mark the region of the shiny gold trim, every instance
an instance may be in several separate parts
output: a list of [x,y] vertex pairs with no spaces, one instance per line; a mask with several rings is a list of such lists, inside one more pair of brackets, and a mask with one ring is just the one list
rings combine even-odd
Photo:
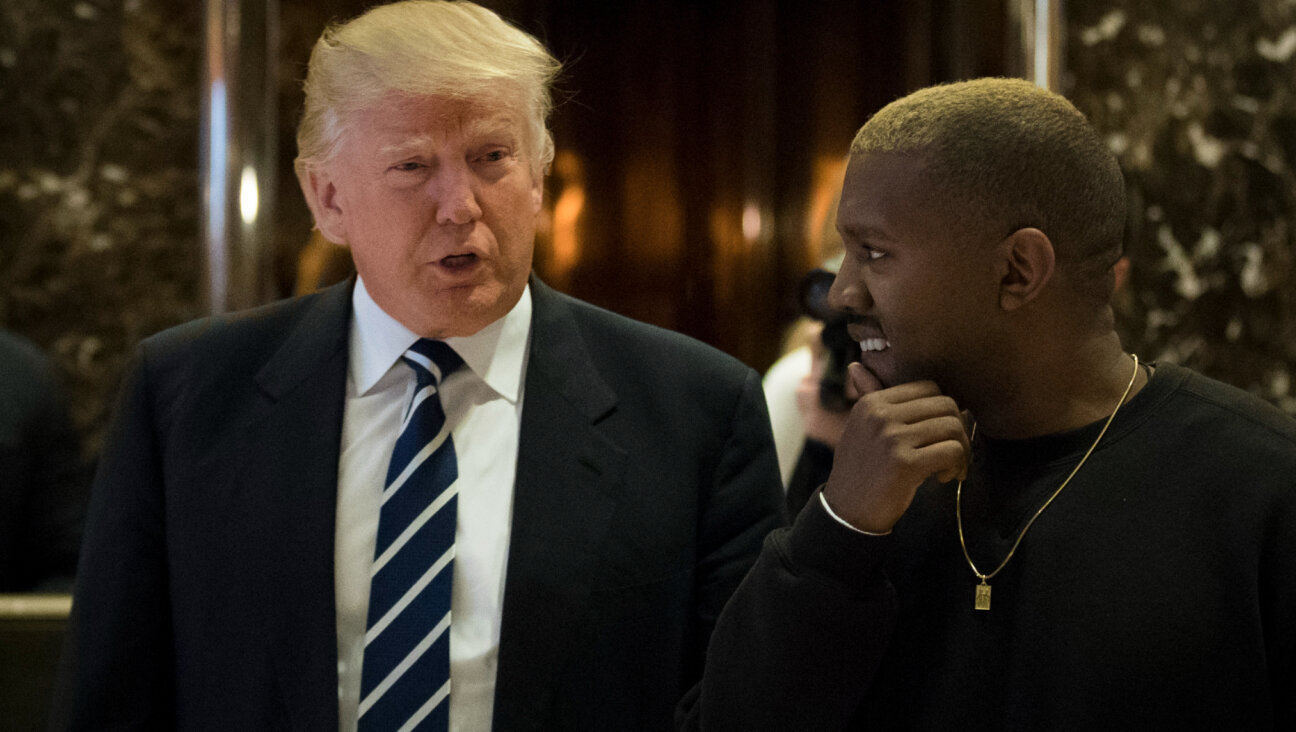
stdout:
[[0,621],[8,620],[65,619],[69,616],[73,596],[67,594],[0,594]]

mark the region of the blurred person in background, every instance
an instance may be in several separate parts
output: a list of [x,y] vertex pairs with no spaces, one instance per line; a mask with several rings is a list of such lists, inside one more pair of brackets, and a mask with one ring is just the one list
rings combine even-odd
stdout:
[[825,480],[831,463],[831,450],[842,429],[848,405],[843,402],[846,364],[852,360],[856,349],[844,332],[844,320],[826,304],[828,287],[841,262],[843,243],[835,225],[840,199],[839,188],[817,226],[812,246],[824,258],[822,266],[806,274],[798,289],[797,307],[800,314],[785,334],[781,357],[766,371],[763,382],[790,516],[794,517],[805,503],[809,494]]
[[834,451],[845,427],[852,402],[846,392],[847,367],[858,358],[858,346],[847,333],[847,318],[827,305],[828,289],[841,262],[837,259],[808,274],[801,289],[802,310],[820,324],[815,342],[809,347],[812,355],[809,369],[796,389],[797,410],[804,428],[804,443],[786,486],[786,503],[790,517],[796,518],[809,499],[828,479],[831,469]]
[[89,487],[78,434],[71,422],[66,398],[52,363],[34,344],[11,333],[0,331],[0,593],[21,592],[69,592],[76,564]]

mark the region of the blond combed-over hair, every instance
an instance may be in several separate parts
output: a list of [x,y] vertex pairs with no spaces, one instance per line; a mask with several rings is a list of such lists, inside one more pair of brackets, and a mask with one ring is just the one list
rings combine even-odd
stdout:
[[295,164],[298,175],[332,160],[345,136],[351,116],[391,92],[467,99],[487,95],[515,96],[524,104],[529,128],[528,155],[535,176],[546,172],[554,156],[553,141],[545,123],[552,108],[551,86],[562,66],[535,38],[505,21],[492,11],[472,3],[437,0],[406,0],[376,7],[350,21],[328,27],[313,47],[305,85],[305,108],[297,131],[298,155]]

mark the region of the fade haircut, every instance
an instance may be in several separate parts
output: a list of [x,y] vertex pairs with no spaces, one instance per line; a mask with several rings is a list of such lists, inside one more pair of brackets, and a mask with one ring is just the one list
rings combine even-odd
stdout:
[[940,85],[917,91],[882,108],[860,129],[851,146],[852,155],[870,152],[912,154],[922,161],[925,180],[969,215],[1006,234],[1024,227],[1037,227],[1052,240],[1059,268],[1071,273],[1078,291],[1105,305],[1113,289],[1111,267],[1121,255],[1125,216],[1124,181],[1116,159],[1084,116],[1066,99],[1024,80],[991,78]]
[[469,2],[447,2],[440,0],[408,0],[374,8],[349,22],[328,26],[312,49],[305,85],[305,107],[297,132],[298,154],[295,164],[298,175],[332,160],[346,134],[351,117],[393,91],[419,96],[475,97],[484,94],[516,94],[525,106],[529,131],[528,156],[536,178],[547,170],[554,157],[554,145],[545,123],[553,105],[550,88],[562,65],[535,38],[513,26],[489,10]]

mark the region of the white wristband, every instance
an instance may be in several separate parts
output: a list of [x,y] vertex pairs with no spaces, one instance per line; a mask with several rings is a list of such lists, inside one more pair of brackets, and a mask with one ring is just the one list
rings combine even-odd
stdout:
[[877,537],[890,535],[891,529],[884,533],[876,533],[863,530],[856,527],[843,519],[835,513],[828,503],[826,498],[821,490],[819,496],[822,506],[832,518],[842,525],[860,534]]

